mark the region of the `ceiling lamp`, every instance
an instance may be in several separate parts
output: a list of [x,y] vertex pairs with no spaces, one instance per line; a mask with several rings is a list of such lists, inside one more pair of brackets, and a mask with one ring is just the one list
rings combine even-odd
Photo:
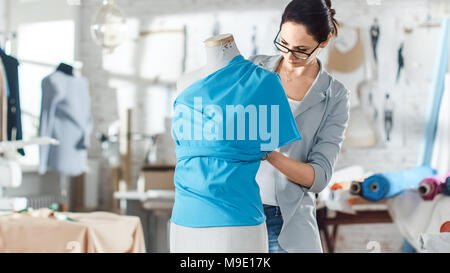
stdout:
[[114,51],[114,49],[124,41],[126,37],[126,20],[121,11],[114,3],[114,0],[103,0],[102,5],[95,15],[92,22],[91,27],[91,33],[94,40],[98,45],[112,52]]

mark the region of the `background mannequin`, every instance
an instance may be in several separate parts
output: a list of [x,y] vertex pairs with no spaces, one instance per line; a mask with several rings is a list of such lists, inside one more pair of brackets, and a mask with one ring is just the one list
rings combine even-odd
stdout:
[[[253,226],[206,227],[202,228],[194,228],[177,225],[171,222],[170,225],[170,252],[186,252],[190,253],[195,252],[209,252],[222,253],[245,252],[268,252],[268,236],[265,222],[259,225]],[[207,64],[203,67],[190,73],[181,76],[177,82],[177,94],[181,93],[188,86],[201,79],[226,66],[232,59],[240,54],[238,49],[231,34],[221,34],[210,38],[204,41],[206,50]]]

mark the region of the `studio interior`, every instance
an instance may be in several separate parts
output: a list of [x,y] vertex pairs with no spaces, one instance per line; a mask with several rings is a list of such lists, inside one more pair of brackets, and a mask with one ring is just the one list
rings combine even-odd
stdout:
[[[254,253],[288,252],[359,253],[450,253],[450,0],[42,0],[0,0],[0,253],[166,253],[187,252]],[[267,109],[271,133],[276,133],[276,146],[269,146],[264,133]],[[184,139],[191,131],[195,138]],[[225,112],[234,105],[234,113]]]

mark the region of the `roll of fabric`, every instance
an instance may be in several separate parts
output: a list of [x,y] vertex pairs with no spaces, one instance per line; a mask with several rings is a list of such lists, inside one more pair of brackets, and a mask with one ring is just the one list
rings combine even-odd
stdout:
[[447,221],[445,222],[441,225],[440,230],[441,234],[443,232],[450,232],[450,221]]
[[350,192],[353,196],[354,195],[362,196],[362,182],[360,181],[353,181],[350,186]]
[[446,178],[445,183],[441,184],[441,192],[446,195],[449,196],[450,196],[450,176]]
[[431,176],[436,175],[437,171],[428,166],[421,166],[401,171],[395,171],[384,173],[375,174],[365,179],[362,183],[362,194],[365,199],[372,201],[376,201],[396,195],[400,193],[404,190],[413,187],[418,187],[418,186],[422,179]]
[[443,177],[439,175],[423,178],[419,185],[418,190],[419,195],[421,196],[423,200],[429,201],[434,199],[437,194],[441,193],[442,188],[441,184],[445,183],[444,177]]

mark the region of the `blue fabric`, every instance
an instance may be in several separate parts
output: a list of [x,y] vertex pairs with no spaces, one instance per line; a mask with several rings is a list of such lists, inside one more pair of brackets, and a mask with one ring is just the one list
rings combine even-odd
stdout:
[[417,253],[416,249],[405,239],[403,241],[402,248],[401,252],[404,253]]
[[280,208],[281,207],[268,205],[264,205],[264,211],[266,218],[266,224],[268,233],[269,253],[288,253],[279,245],[278,238],[280,233],[283,225],[283,220]]
[[[367,200],[376,201],[396,195],[400,193],[404,190],[413,187],[417,187],[423,178],[435,175],[437,171],[427,166],[422,166],[402,171],[397,171],[389,172],[381,174],[375,174],[365,179],[362,183],[362,191],[363,197],[367,199]],[[376,186],[376,191],[371,187]]]
[[429,103],[430,106],[428,115],[426,119],[426,124],[424,132],[424,136],[419,155],[418,161],[418,165],[426,166],[431,164],[432,155],[436,134],[438,123],[441,102],[445,86],[445,76],[448,70],[448,63],[450,51],[450,18],[445,18],[441,25],[441,33],[440,40],[437,51],[435,64],[431,86],[431,100]]
[[[175,99],[172,126],[172,133],[176,146],[177,161],[174,178],[175,190],[175,200],[171,220],[175,224],[192,227],[235,226],[259,225],[265,221],[265,217],[258,187],[255,179],[264,151],[271,151],[290,142],[301,139],[278,74],[263,69],[239,55],[231,60],[226,66],[189,86]],[[227,115],[228,106],[238,106],[249,109],[249,113],[244,113],[244,122],[239,126],[241,119],[237,113]],[[260,123],[265,117],[267,121],[267,131],[272,134],[268,140],[259,133],[255,136],[249,132],[264,130]],[[250,111],[252,106],[259,110],[267,106],[267,112],[256,111],[258,122],[252,122]],[[278,141],[274,141],[274,135],[278,135]],[[278,117],[273,118],[275,114],[278,108]],[[201,99],[201,108],[197,106]]]
[[[0,48],[0,57],[5,69],[7,79],[9,94],[8,93],[7,130],[7,136],[8,140],[21,140],[22,138],[21,109],[20,104],[18,69],[19,64],[17,59],[13,57],[8,55]],[[20,154],[25,155],[23,148],[17,150]],[[13,135],[13,131],[15,131],[15,139],[12,139]]]

